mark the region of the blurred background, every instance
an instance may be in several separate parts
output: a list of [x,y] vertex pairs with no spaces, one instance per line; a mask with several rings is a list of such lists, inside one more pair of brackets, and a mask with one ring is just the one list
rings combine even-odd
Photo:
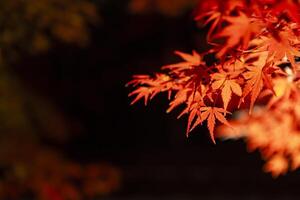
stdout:
[[7,200],[149,200],[159,199],[174,200],[192,199],[296,199],[300,193],[298,187],[300,171],[293,172],[274,180],[271,175],[263,173],[261,168],[263,163],[258,152],[248,153],[242,141],[218,141],[214,146],[205,127],[196,129],[189,138],[185,137],[186,119],[175,119],[180,111],[166,115],[168,104],[166,95],[159,95],[145,108],[142,102],[130,107],[130,100],[127,96],[131,89],[124,86],[134,74],[145,74],[157,72],[162,65],[177,62],[178,58],[173,53],[174,49],[190,53],[193,49],[200,51],[207,49],[205,39],[206,29],[198,26],[193,22],[192,13],[197,0],[26,0],[1,0],[0,5],[0,182],[0,199]]

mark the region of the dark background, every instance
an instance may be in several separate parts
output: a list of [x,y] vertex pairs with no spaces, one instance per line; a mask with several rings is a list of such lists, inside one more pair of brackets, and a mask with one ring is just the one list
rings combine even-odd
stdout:
[[[205,30],[199,30],[194,23],[189,11],[182,16],[170,18],[156,13],[141,15],[129,14],[126,9],[126,2],[107,3],[100,1],[99,5],[102,21],[100,26],[92,30],[92,43],[86,48],[77,48],[59,44],[47,54],[38,56],[29,56],[23,59],[22,66],[15,64],[14,69],[26,86],[55,103],[69,118],[82,124],[82,129],[65,144],[60,144],[45,138],[44,145],[55,146],[63,151],[69,158],[83,163],[100,160],[105,160],[120,168],[123,175],[122,185],[120,190],[107,199],[241,199],[296,199],[300,193],[299,186],[299,171],[293,172],[274,180],[269,174],[265,174],[262,170],[263,163],[258,152],[248,154],[244,141],[217,141],[217,145],[213,144],[205,127],[196,129],[189,138],[185,138],[186,118],[176,120],[179,109],[170,114],[166,114],[168,103],[165,93],[156,98],[146,107],[140,102],[130,107],[130,100],[127,96],[131,89],[124,86],[134,74],[144,74],[157,72],[162,65],[179,61],[173,53],[174,49],[190,53],[193,49],[201,50],[205,49]],[[28,65],[24,68],[24,59]]]

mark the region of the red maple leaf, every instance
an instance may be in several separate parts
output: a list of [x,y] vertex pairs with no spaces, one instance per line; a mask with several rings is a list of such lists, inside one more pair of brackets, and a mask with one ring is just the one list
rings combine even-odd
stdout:
[[230,24],[224,28],[219,32],[215,35],[215,38],[226,38],[226,40],[225,44],[220,44],[221,47],[217,54],[218,57],[222,57],[227,51],[232,49],[233,48],[244,50],[247,49],[250,40],[252,39],[253,35],[254,35],[260,32],[262,28],[262,24],[260,21],[253,19],[249,18],[245,13],[241,12],[236,16],[229,16],[223,17],[223,20],[226,20]]
[[[201,112],[197,112],[198,116],[197,119],[193,125],[194,126],[190,129],[192,130],[198,125],[203,123],[203,121],[207,120],[207,124],[210,134],[212,140],[215,144],[214,132],[216,121],[217,120],[221,122],[223,124],[229,126],[227,127],[231,127],[231,126],[228,122],[224,116],[228,112],[222,108],[214,107],[208,107],[204,106],[206,107],[202,107],[198,110]],[[189,119],[189,124],[191,121],[193,119]]]
[[230,74],[222,73],[216,73],[212,75],[212,80],[214,80],[213,84],[212,82],[212,88],[215,90],[221,89],[221,94],[224,106],[224,109],[227,110],[227,107],[231,99],[232,95],[232,93],[236,94],[238,96],[242,96],[242,89],[240,85],[238,83],[234,76],[230,76]]

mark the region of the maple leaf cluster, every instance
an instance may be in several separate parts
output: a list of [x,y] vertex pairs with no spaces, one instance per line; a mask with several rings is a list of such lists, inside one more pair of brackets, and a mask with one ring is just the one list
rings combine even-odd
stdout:
[[[200,1],[194,13],[195,19],[199,25],[208,27],[207,41],[210,46],[209,50],[199,53],[195,51],[191,54],[175,52],[183,61],[179,63],[169,65],[162,67],[162,72],[153,76],[145,75],[137,75],[128,84],[137,88],[128,96],[135,96],[132,104],[144,98],[145,104],[160,92],[168,92],[170,103],[167,113],[180,105],[186,106],[178,117],[188,114],[187,135],[196,127],[206,121],[209,130],[211,139],[215,144],[215,124],[223,124],[218,132],[218,137],[235,138],[245,137],[250,150],[260,149],[263,157],[267,160],[265,170],[272,173],[274,177],[284,173],[290,168],[294,170],[300,166],[300,128],[299,124],[300,116],[299,67],[296,60],[300,57],[300,31],[299,27],[300,17],[300,5],[299,1],[285,0],[230,0],[226,1],[216,0]],[[246,108],[247,106],[250,112],[244,112],[243,117],[227,122],[232,112]],[[206,55],[211,55],[215,58],[213,64],[206,62]]]
[[262,156],[266,162],[264,170],[271,173],[275,177],[281,174],[285,174],[289,169],[294,170],[300,167],[300,131],[299,127],[300,117],[300,103],[299,82],[292,82],[288,79],[282,77],[274,79],[274,90],[276,95],[271,97],[267,105],[263,107],[262,106],[256,107],[252,115],[249,115],[244,111],[237,112],[237,117],[230,123],[233,129],[229,129],[224,126],[220,126],[217,131],[217,136],[223,138],[236,139],[243,138],[247,141],[249,151],[253,151],[257,149],[261,151]]

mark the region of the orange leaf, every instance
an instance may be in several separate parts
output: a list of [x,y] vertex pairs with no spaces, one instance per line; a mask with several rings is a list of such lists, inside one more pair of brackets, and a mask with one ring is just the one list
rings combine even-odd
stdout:
[[280,155],[277,155],[273,157],[265,164],[264,169],[267,173],[268,172],[272,173],[272,176],[275,178],[282,174],[285,174],[287,172],[288,168],[288,162],[285,157],[284,157]]
[[207,124],[210,134],[211,140],[212,138],[213,143],[216,143],[214,137],[214,132],[216,121],[216,119],[222,123],[230,127],[232,126],[228,123],[228,122],[224,116],[225,113],[229,113],[227,111],[222,108],[212,107],[201,107],[200,109],[201,113],[199,116],[198,114],[198,118],[191,129],[192,130],[197,126],[203,122],[205,120],[207,120]]
[[242,95],[242,91],[241,86],[237,83],[235,79],[228,79],[231,77],[225,73],[215,73],[212,77],[212,78],[214,81],[212,84],[212,88],[215,90],[221,89],[221,94],[223,102],[224,109],[227,110],[227,108],[232,96],[232,93],[237,94],[235,95],[240,96]]
[[272,91],[273,91],[273,86],[272,81],[269,77],[270,74],[272,74],[273,70],[269,70],[273,67],[270,63],[266,63],[268,54],[266,53],[268,52],[264,52],[262,53],[252,54],[253,58],[257,58],[258,59],[247,66],[245,66],[247,70],[247,71],[243,73],[243,77],[246,79],[246,83],[241,101],[242,102],[247,95],[251,94],[250,110],[250,114],[252,112],[254,105],[254,104],[256,100],[260,94],[264,86],[266,85],[266,87]]
[[227,51],[234,47],[241,47],[242,49],[246,49],[250,40],[254,33],[256,33],[260,31],[261,27],[257,21],[252,21],[247,15],[242,12],[240,12],[238,16],[228,16],[223,18],[231,24],[227,26],[222,30],[222,31],[217,34],[216,34],[215,38],[227,38],[226,43],[221,45],[222,47],[220,51],[217,54],[218,57],[222,57]]

